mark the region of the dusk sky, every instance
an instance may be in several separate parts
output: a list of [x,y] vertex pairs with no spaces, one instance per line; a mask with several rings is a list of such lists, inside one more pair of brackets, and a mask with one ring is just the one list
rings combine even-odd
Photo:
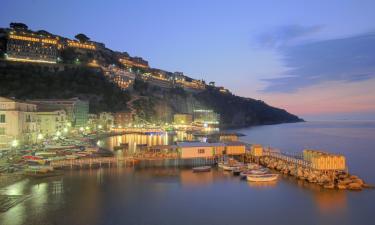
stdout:
[[209,1],[199,0],[195,1],[157,0],[118,1],[34,0],[2,0],[0,11],[0,27],[8,27],[10,22],[24,22],[33,30],[44,29],[52,33],[73,38],[76,33],[85,33],[93,40],[105,43],[107,47],[119,51],[125,51],[134,56],[140,56],[148,60],[152,67],[173,71],[181,71],[189,76],[207,81],[215,81],[217,85],[226,87],[236,94],[263,100],[272,105],[283,108],[306,119],[375,119],[375,0],[348,1],[344,0],[284,1],[224,1],[216,0]]

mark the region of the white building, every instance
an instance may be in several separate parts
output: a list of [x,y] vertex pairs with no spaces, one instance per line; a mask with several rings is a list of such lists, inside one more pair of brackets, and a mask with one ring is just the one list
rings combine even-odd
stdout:
[[6,148],[11,146],[11,144],[14,146],[20,143],[29,144],[36,143],[38,131],[37,126],[37,116],[36,114],[37,108],[36,104],[29,103],[13,99],[12,98],[0,97],[0,148]]
[[37,122],[40,133],[44,136],[53,136],[63,132],[65,130],[63,129],[67,127],[67,116],[65,111],[63,110],[53,110],[49,111],[37,112]]

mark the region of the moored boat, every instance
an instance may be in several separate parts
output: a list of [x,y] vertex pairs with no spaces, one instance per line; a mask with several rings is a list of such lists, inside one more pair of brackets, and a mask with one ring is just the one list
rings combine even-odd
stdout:
[[247,175],[247,181],[254,182],[267,182],[274,181],[278,179],[278,174],[251,174]]
[[193,172],[209,172],[211,170],[211,166],[201,166],[199,167],[195,167],[193,168]]

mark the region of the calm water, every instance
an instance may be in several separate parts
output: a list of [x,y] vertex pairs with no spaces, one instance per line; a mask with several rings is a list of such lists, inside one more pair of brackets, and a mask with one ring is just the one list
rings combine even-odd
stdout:
[[[332,191],[323,191],[317,186],[308,184],[285,176],[277,182],[266,185],[252,185],[228,174],[215,170],[209,173],[193,174],[191,170],[173,168],[163,169],[113,168],[97,170],[68,172],[65,177],[20,182],[1,191],[10,194],[30,194],[30,198],[6,212],[0,214],[0,225],[18,225],[22,224],[35,225],[65,224],[74,225],[117,225],[121,224],[134,225],[202,224],[206,225],[263,224],[312,224],[372,224],[375,207],[375,190],[366,190],[362,192]],[[299,151],[306,147],[313,147],[342,153],[347,156],[350,170],[362,176],[370,183],[375,183],[375,123],[349,122],[338,123],[330,122],[288,124],[256,127],[238,131],[247,135],[241,139],[254,143],[268,144],[286,151]]]

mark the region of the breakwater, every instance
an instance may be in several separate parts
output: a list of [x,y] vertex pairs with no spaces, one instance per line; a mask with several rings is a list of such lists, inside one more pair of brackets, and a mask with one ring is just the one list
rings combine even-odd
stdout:
[[255,156],[251,153],[246,154],[244,158],[244,162],[250,162],[257,163],[270,169],[275,170],[283,174],[293,176],[299,179],[304,180],[310,183],[315,183],[321,186],[326,189],[338,189],[345,190],[343,189],[354,190],[361,190],[364,188],[373,188],[373,186],[365,183],[362,179],[355,175],[350,174],[347,169],[343,170],[335,170],[319,169],[315,167],[312,163],[299,157],[295,155],[289,155],[278,152],[264,151],[263,152],[262,156]]

